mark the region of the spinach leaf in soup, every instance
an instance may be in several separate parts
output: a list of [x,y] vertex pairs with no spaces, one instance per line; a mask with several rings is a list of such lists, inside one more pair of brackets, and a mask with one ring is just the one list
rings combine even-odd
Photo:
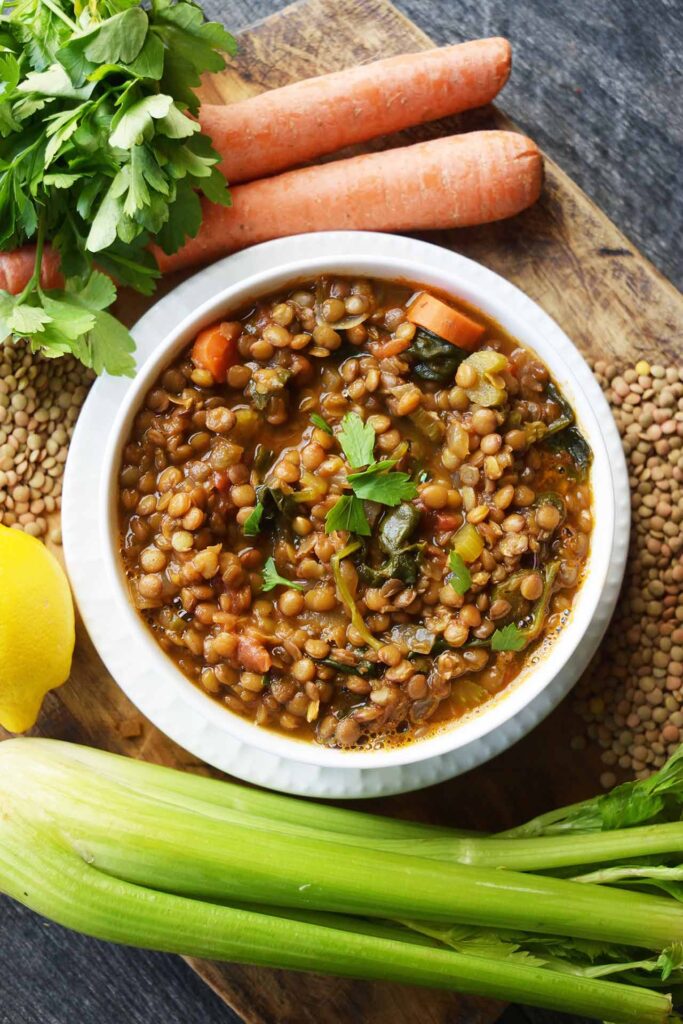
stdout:
[[556,386],[551,379],[546,386],[546,398],[558,406],[559,412],[557,417],[552,423],[548,424],[548,433],[553,434],[558,433],[574,423],[574,414],[571,407],[565,398]]
[[429,331],[419,327],[411,345],[404,354],[412,364],[413,373],[425,380],[434,381],[452,380],[458,367],[468,354],[465,350],[459,348]]
[[593,456],[591,448],[578,428],[572,425],[544,439],[543,444],[546,448],[555,453],[566,452],[570,457],[573,468],[571,475],[580,482],[585,480]]
[[298,504],[292,496],[283,492],[278,486],[262,484],[256,487],[257,502],[263,507],[263,517],[267,520],[276,520],[281,517],[288,521],[296,517],[299,513]]
[[378,532],[378,541],[380,549],[390,557],[378,567],[372,567],[364,560],[357,565],[359,574],[363,580],[372,586],[380,586],[389,579],[399,579],[408,584],[413,584],[417,580],[424,543],[409,543],[411,537],[419,525],[421,514],[419,509],[410,502],[405,502],[385,514],[380,524]]
[[380,525],[378,537],[380,546],[385,553],[391,555],[396,553],[401,549],[405,547],[408,540],[417,528],[421,518],[419,509],[414,505],[408,502],[404,502],[384,516]]

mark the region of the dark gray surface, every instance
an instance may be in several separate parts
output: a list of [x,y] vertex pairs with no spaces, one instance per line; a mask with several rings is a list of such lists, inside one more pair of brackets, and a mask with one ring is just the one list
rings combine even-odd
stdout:
[[[683,65],[680,54],[683,35],[683,9],[680,0],[583,0],[566,3],[555,0],[397,0],[394,4],[440,45],[485,36],[504,35],[513,45],[513,71],[498,103],[585,191],[678,288],[683,284]],[[204,0],[205,9],[235,31],[289,5],[287,0]]]
[[[614,3],[577,0],[572,4],[532,0],[464,0],[400,0],[396,5],[441,44],[486,35],[506,34],[514,46],[514,71],[500,104],[570,174],[662,272],[679,284],[683,278],[682,151],[683,127],[683,84],[680,71],[681,13],[680,0],[620,0]],[[177,958],[113,947],[68,933],[5,900],[0,900],[0,1024],[235,1024],[237,1017]],[[235,30],[287,5],[283,0],[206,0],[206,9]],[[511,1008],[502,1019],[507,1024],[581,1024],[560,1015]]]

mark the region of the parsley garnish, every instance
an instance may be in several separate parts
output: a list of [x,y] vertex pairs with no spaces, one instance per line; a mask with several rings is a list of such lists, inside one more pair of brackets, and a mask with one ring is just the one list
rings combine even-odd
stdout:
[[338,530],[344,530],[364,536],[370,536],[371,530],[364,509],[363,502],[354,495],[343,495],[329,511],[326,517],[325,528],[326,534]]
[[341,429],[337,436],[342,449],[351,467],[357,469],[368,465],[374,461],[374,447],[376,435],[373,427],[368,423],[364,423],[357,413],[348,413],[343,419]]
[[523,633],[513,622],[501,629],[496,629],[491,638],[491,649],[495,651],[512,651],[519,652],[526,646],[526,639]]
[[417,493],[416,485],[407,473],[390,470],[396,463],[391,459],[384,462],[371,465],[367,470],[349,475],[348,479],[356,496],[365,500],[372,500],[392,507],[415,497]]
[[[173,253],[201,224],[200,192],[213,203],[230,204],[226,183],[217,168],[220,159],[194,117],[200,106],[194,91],[204,71],[220,71],[225,65],[223,52],[235,53],[234,39],[217,23],[206,21],[200,7],[190,0],[156,0],[151,6],[139,0],[94,0],[78,3],[55,0],[18,0],[3,6],[0,67],[0,250],[11,251],[30,241],[36,245],[34,272],[20,296],[0,290],[0,338],[26,337],[33,349],[53,358],[69,352],[98,373],[133,375],[133,341],[127,329],[107,311],[117,296],[112,280],[151,295],[160,272],[147,246],[152,236],[166,253]],[[58,252],[65,287],[47,291],[41,287],[40,268],[47,243]]]
[[471,574],[461,555],[457,552],[452,550],[449,557],[449,567],[451,571],[449,578],[449,583],[456,593],[461,596],[465,594],[470,588],[472,581]]
[[358,470],[347,477],[354,495],[344,495],[328,513],[326,519],[326,533],[342,529],[368,537],[371,533],[362,501],[372,501],[392,507],[416,497],[417,487],[408,474],[393,470],[397,460],[387,459],[374,463],[375,431],[371,425],[363,422],[356,413],[348,413],[342,422],[342,428],[337,437],[351,467]]
[[300,583],[295,582],[283,577],[278,572],[272,555],[266,562],[263,571],[263,582],[262,591],[265,592],[269,591],[280,585],[286,586],[291,589],[300,590],[304,590],[304,585]]
[[260,531],[260,525],[264,510],[263,504],[259,501],[243,524],[243,532],[245,536],[256,536]]
[[313,413],[310,417],[311,423],[329,435],[333,435],[333,431],[330,425],[321,415]]

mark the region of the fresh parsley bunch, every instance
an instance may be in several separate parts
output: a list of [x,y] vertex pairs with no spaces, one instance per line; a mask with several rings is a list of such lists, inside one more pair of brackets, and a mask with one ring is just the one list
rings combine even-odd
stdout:
[[[235,53],[235,41],[220,24],[206,21],[198,3],[187,0],[0,0],[0,250],[10,251],[32,240],[36,245],[35,273],[22,293],[16,297],[0,290],[0,339],[15,335],[28,338],[33,349],[53,358],[69,352],[97,372],[132,375],[134,343],[125,327],[106,311],[117,297],[113,280],[151,295],[160,272],[146,245],[153,237],[165,252],[172,253],[199,230],[201,219],[200,192],[213,202],[230,205],[226,182],[216,167],[220,159],[194,118],[200,105],[194,91],[204,71],[220,71],[225,65],[223,52]],[[46,291],[40,285],[40,265],[46,241],[59,253],[65,288]]]

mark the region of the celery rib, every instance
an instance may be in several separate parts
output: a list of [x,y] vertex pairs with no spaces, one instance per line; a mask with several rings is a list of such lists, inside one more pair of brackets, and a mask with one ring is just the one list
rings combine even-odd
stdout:
[[5,805],[0,823],[0,888],[11,896],[62,925],[104,940],[180,954],[270,967],[323,972],[345,977],[408,983],[521,1002],[609,1020],[617,1024],[665,1024],[673,1019],[670,997],[637,987],[570,976],[539,968],[458,953],[363,932],[212,904],[156,891],[103,874],[69,851],[41,825],[33,826]]
[[[281,834],[241,823],[212,819],[145,795],[90,769],[87,787],[73,762],[47,763],[37,756],[19,758],[20,776],[28,807],[33,796],[42,815],[49,807],[53,825],[78,852],[104,872],[130,882],[196,898],[256,902],[381,917],[416,918],[573,936],[659,949],[683,939],[683,908],[662,897],[626,892],[542,876],[442,862],[295,835]],[[0,777],[0,791],[8,778],[12,789],[11,768]],[[33,741],[23,741],[25,751]]]
[[[366,845],[375,838],[406,839],[463,836],[474,835],[471,831],[460,832],[451,828],[411,821],[399,820],[298,799],[141,761],[102,751],[57,740],[30,738],[30,750],[42,750],[51,758],[69,764],[79,763],[100,773],[145,792],[152,791],[179,806],[212,816],[231,820],[234,813],[245,814],[273,823],[278,822],[293,830],[300,827],[318,835],[322,832],[331,832]],[[19,739],[2,745],[21,748],[27,741]]]

